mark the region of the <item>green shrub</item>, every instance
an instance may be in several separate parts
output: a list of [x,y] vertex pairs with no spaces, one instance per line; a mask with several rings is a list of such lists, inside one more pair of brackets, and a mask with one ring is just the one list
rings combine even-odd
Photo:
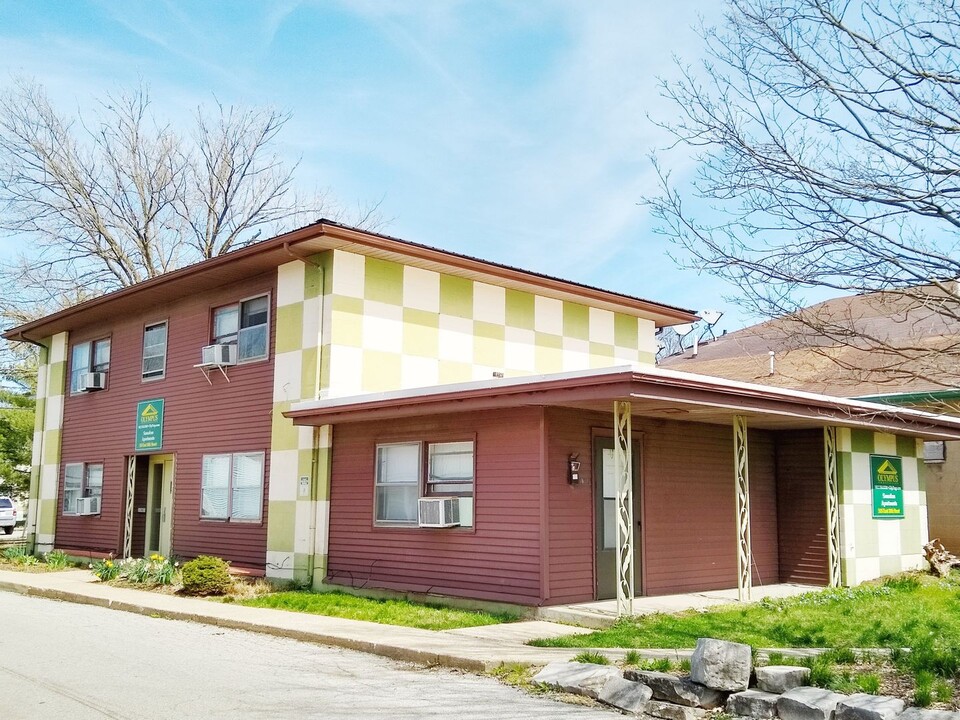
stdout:
[[111,558],[104,558],[96,561],[89,566],[94,575],[101,581],[108,581],[116,579],[119,575],[121,570],[121,564],[115,561]]
[[918,707],[926,707],[930,705],[933,699],[933,690],[934,674],[928,671],[922,670],[915,673],[914,704]]
[[210,556],[199,556],[193,560],[186,562],[182,569],[182,582],[184,594],[201,596],[226,594],[231,589],[233,582],[229,572],[229,564],[221,558]]
[[624,660],[624,664],[630,666],[636,666],[640,665],[644,661],[641,655],[636,649],[630,649],[626,654]]
[[45,561],[49,568],[56,570],[64,569],[68,566],[69,562],[68,556],[61,550],[54,550],[45,554]]
[[954,688],[950,681],[941,678],[934,681],[932,688],[935,699],[939,702],[944,703],[948,703],[952,702],[954,695]]
[[856,684],[860,692],[871,694],[878,694],[881,686],[881,680],[878,674],[874,673],[860,673],[855,679]]
[[572,661],[576,662],[603,665],[610,665],[610,660],[605,656],[599,652],[591,651],[583,651],[575,656]]
[[31,557],[25,546],[21,545],[16,545],[4,549],[2,554],[4,559],[19,564],[25,564],[26,558]]

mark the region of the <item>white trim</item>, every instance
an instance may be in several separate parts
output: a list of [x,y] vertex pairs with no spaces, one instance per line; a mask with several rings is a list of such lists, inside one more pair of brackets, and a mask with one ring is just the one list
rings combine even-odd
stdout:
[[[555,381],[596,378],[631,373],[649,382],[661,381],[666,387],[681,383],[693,390],[698,385],[704,389],[726,391],[741,391],[774,400],[805,401],[839,411],[860,415],[878,414],[895,420],[936,422],[948,432],[955,431],[960,438],[960,418],[928,413],[923,411],[794,390],[734,381],[636,364],[627,364],[606,368],[465,382],[307,401],[293,404],[290,411],[349,409],[353,405],[376,402],[433,397],[456,393],[492,389],[522,388],[526,386]],[[857,426],[871,426],[869,419],[851,417],[849,422],[824,417],[824,424]],[[705,403],[697,401],[691,404],[743,411],[743,406],[735,403]],[[763,414],[804,417],[788,411],[768,411]],[[904,427],[903,432],[939,437],[939,432],[923,433]],[[632,392],[631,397],[641,399],[644,395]]]

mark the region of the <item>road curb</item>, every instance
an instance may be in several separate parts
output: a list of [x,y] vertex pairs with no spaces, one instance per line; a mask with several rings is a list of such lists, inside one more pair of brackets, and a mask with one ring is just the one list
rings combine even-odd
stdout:
[[501,665],[505,661],[487,661],[452,654],[421,650],[384,643],[379,643],[310,631],[289,629],[240,620],[217,617],[186,611],[162,610],[141,604],[107,598],[96,597],[68,591],[41,587],[0,580],[0,591],[14,592],[18,594],[100,607],[158,618],[180,620],[286,638],[368,653],[397,661],[462,670],[477,673],[486,673]]

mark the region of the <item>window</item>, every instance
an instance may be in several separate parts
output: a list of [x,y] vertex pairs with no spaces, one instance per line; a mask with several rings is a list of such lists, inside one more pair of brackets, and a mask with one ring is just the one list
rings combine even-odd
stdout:
[[427,443],[426,478],[423,472],[423,442],[413,442],[378,445],[376,449],[375,519],[378,524],[415,525],[417,521],[417,501],[420,496],[456,496],[460,498],[460,517],[462,526],[472,526],[474,485],[474,441]]
[[77,499],[91,497],[100,498],[102,494],[103,476],[103,464],[70,463],[65,465],[64,476],[63,515],[77,514]]
[[106,338],[97,341],[81,343],[73,346],[71,357],[70,391],[75,394],[83,391],[83,375],[92,372],[108,372],[110,363],[110,339]]
[[158,379],[164,377],[167,340],[167,322],[163,322],[146,326],[144,330],[142,373],[142,379]]
[[245,521],[259,521],[261,517],[264,464],[264,452],[209,455],[205,455],[202,460],[201,497],[201,519]]
[[237,362],[262,359],[268,356],[268,331],[269,297],[264,295],[235,304],[214,309],[212,344],[237,344]]

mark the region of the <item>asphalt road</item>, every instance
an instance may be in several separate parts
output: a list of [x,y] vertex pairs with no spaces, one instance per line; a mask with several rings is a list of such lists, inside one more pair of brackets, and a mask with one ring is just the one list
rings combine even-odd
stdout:
[[488,678],[446,671],[423,669],[364,654],[285,639],[0,592],[0,716],[4,719],[54,719],[269,718],[438,718],[458,720],[499,718],[611,720],[617,716],[610,711],[568,705],[526,694]]

